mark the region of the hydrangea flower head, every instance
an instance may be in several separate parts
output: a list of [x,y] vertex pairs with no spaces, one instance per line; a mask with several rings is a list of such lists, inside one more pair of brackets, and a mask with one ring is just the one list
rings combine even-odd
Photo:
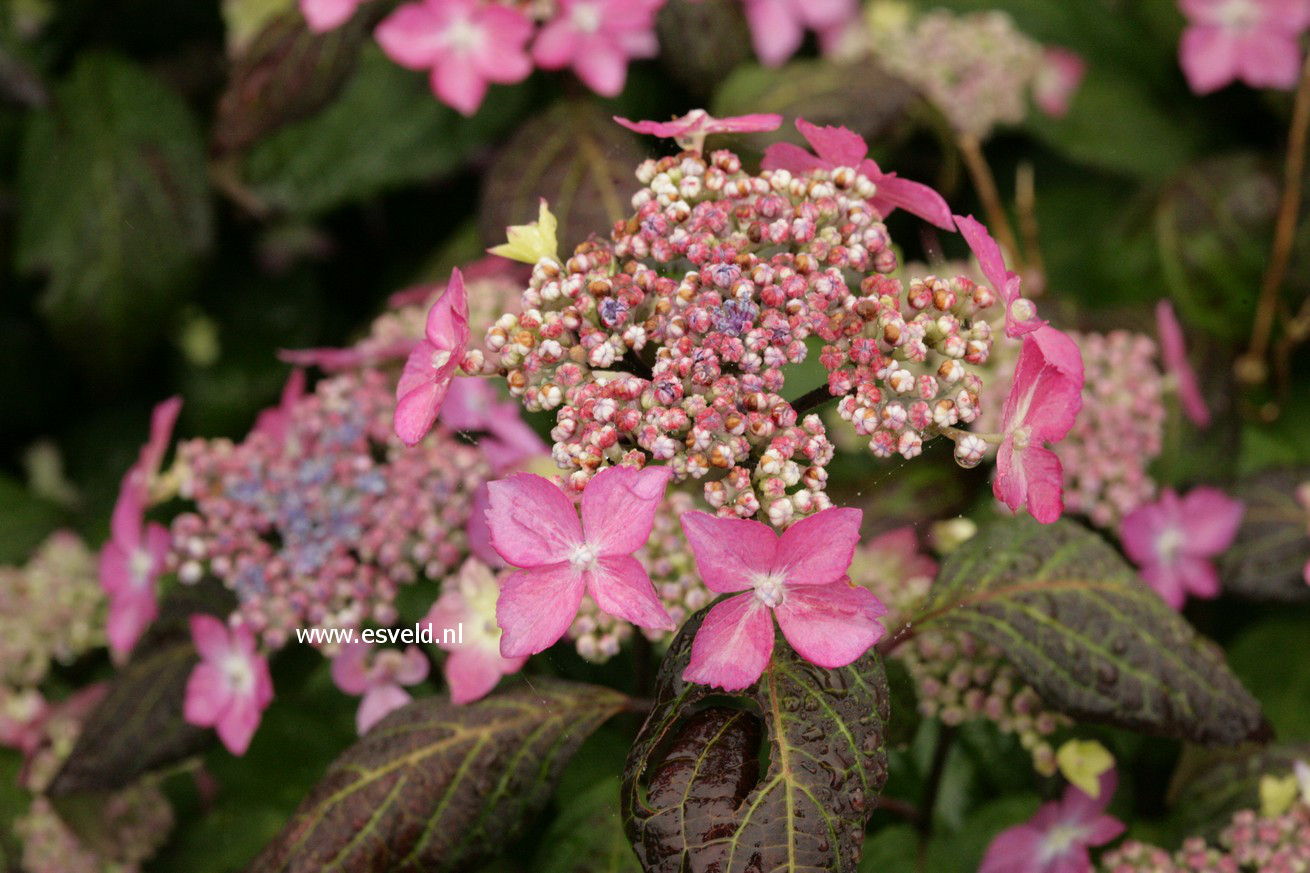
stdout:
[[682,514],[682,525],[703,581],[714,592],[734,595],[712,607],[698,630],[683,679],[732,691],[747,688],[758,680],[769,663],[774,644],[774,615],[787,641],[806,660],[831,670],[854,662],[885,633],[879,619],[887,610],[870,590],[852,585],[846,575],[859,539],[861,510],[833,507],[796,522],[779,537],[769,526],[756,521],[722,518],[695,511]]
[[1029,822],[1003,831],[990,844],[979,869],[979,873],[1090,873],[1092,869],[1088,848],[1107,844],[1124,832],[1125,825],[1105,812],[1117,786],[1117,772],[1112,768],[1100,775],[1098,796],[1093,798],[1075,785],[1068,785],[1062,799],[1044,804]]
[[299,8],[310,29],[317,33],[324,33],[339,28],[353,16],[357,8],[369,0],[299,0]]
[[257,728],[263,712],[273,699],[273,686],[266,659],[256,651],[254,637],[248,628],[240,626],[230,629],[214,616],[200,614],[191,616],[190,628],[193,641],[202,659],[188,678],[183,714],[187,722],[202,727],[214,727],[223,743],[233,755],[244,755]]
[[521,81],[530,74],[533,64],[525,48],[533,33],[533,23],[520,11],[509,6],[477,0],[422,0],[402,5],[381,22],[374,34],[386,54],[399,65],[413,70],[430,70],[432,90],[441,100],[466,116],[471,116],[482,103],[490,83],[509,84]]
[[331,672],[334,683],[345,693],[363,696],[356,714],[357,731],[362,735],[385,716],[409,703],[412,698],[401,686],[418,684],[428,676],[429,661],[417,646],[410,645],[403,652],[396,649],[381,649],[365,642],[353,642],[345,645],[333,660]]
[[940,194],[927,185],[898,177],[894,172],[884,173],[873,159],[868,157],[868,147],[862,137],[844,127],[818,126],[798,118],[795,125],[814,150],[812,154],[791,143],[775,143],[765,150],[762,166],[768,169],[785,169],[793,173],[802,173],[813,169],[833,170],[839,167],[849,167],[868,177],[876,186],[876,192],[870,202],[885,219],[896,209],[901,208],[943,229],[955,230],[949,207]]
[[642,627],[672,629],[674,624],[655,593],[646,569],[631,555],[647,541],[671,472],[667,467],[612,466],[600,472],[588,484],[581,500],[581,521],[567,495],[550,480],[523,472],[489,484],[488,520],[494,549],[509,565],[519,568],[503,585],[497,607],[497,621],[504,633],[499,646],[507,659],[545,651],[565,634],[578,610],[585,590],[602,610]]
[[1013,383],[1005,404],[1002,420],[1002,440],[997,457],[997,476],[993,483],[995,496],[1014,511],[1025,505],[1032,516],[1041,523],[1053,523],[1063,512],[1061,461],[1044,443],[1060,441],[1072,427],[1081,407],[1084,378],[1083,364],[1078,348],[1068,336],[1046,325],[1025,335]]
[[419,343],[410,354],[396,389],[397,404],[394,423],[396,435],[408,446],[416,445],[431,428],[436,419],[456,371],[462,362],[469,338],[468,305],[462,276],[456,268],[445,292],[430,308],[425,327],[425,340]]
[[1299,37],[1310,23],[1310,5],[1303,0],[1179,0],[1179,5],[1189,22],[1180,42],[1180,62],[1191,89],[1198,94],[1207,94],[1239,79],[1254,88],[1292,89],[1299,79],[1301,60]]
[[1019,276],[1006,268],[999,244],[994,240],[983,225],[972,217],[954,216],[955,224],[977,259],[983,274],[1005,304],[1006,336],[1017,338],[1037,329],[1046,323],[1037,319],[1035,307],[1032,302],[1022,297],[1021,280]]
[[742,133],[765,132],[776,130],[782,122],[782,116],[775,114],[756,114],[718,119],[702,109],[693,109],[685,115],[667,122],[649,121],[632,121],[615,115],[614,120],[624,127],[638,133],[673,139],[681,149],[702,152],[706,136],[719,133]]
[[[441,595],[430,609],[424,621],[432,626],[435,643],[448,653],[443,669],[453,703],[462,704],[478,700],[491,691],[503,676],[518,672],[526,661],[526,656],[507,658],[501,655],[501,630],[497,623],[497,602],[502,584],[486,563],[470,557],[457,573],[446,581]],[[463,640],[448,641],[443,630],[462,628]]]
[[559,14],[543,27],[533,46],[533,57],[543,69],[562,69],[569,66],[590,89],[604,96],[615,96],[623,90],[629,59],[653,57],[659,50],[654,30],[656,13],[664,0],[559,0]]
[[822,38],[841,29],[859,16],[859,4],[854,0],[743,0],[755,50],[762,62],[768,66],[778,66],[796,53],[802,43],[807,29],[818,31]]
[[129,653],[159,612],[155,582],[163,572],[170,545],[168,529],[157,523],[144,521],[145,501],[143,479],[138,479],[130,472],[125,478],[111,518],[111,539],[102,549],[99,562],[101,584],[109,599],[107,631],[111,651],[120,656]]
[[1211,415],[1200,389],[1198,378],[1187,357],[1183,332],[1171,302],[1167,300],[1160,300],[1156,308],[1156,319],[1165,371],[1173,377],[1185,413],[1193,423],[1203,428],[1208,427],[1211,421]]
[[1125,552],[1141,569],[1141,577],[1173,608],[1180,609],[1188,595],[1201,598],[1214,598],[1220,593],[1220,580],[1211,560],[1232,544],[1244,513],[1244,505],[1215,488],[1202,486],[1194,489],[1181,499],[1173,489],[1166,489],[1157,502],[1143,505],[1125,517],[1120,527],[1120,536]]

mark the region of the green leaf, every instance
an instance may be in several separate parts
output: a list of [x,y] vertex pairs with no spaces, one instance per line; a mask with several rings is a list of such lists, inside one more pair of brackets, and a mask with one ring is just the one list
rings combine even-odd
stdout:
[[300,12],[294,8],[267,21],[234,61],[226,88],[220,98],[212,138],[215,149],[219,154],[239,150],[286,124],[312,115],[336,96],[350,76],[369,31],[370,17],[360,14],[341,27],[324,34],[310,32]]
[[1037,811],[1039,800],[1031,795],[1012,795],[996,799],[970,814],[961,827],[953,832],[937,833],[927,846],[925,869],[938,873],[973,873],[977,871],[988,846],[998,833],[1009,827],[1024,823]]
[[662,69],[679,84],[698,97],[704,97],[737,66],[753,58],[750,32],[741,3],[736,0],[669,0],[659,11],[657,19],[657,33],[660,45],[659,61]]
[[15,255],[19,271],[44,274],[48,280],[42,303],[45,316],[70,353],[101,369],[120,367],[141,353],[188,291],[201,255],[209,248],[212,232],[204,149],[197,125],[180,97],[125,59],[103,54],[86,54],[56,91],[53,109],[33,114],[25,135],[18,176],[19,216]]
[[865,840],[859,869],[860,873],[917,873],[916,861],[919,839],[917,831],[909,824],[898,824],[880,829]]
[[[690,658],[691,643],[709,608],[692,616],[675,639],[659,669],[655,705],[629,753],[622,795],[625,829],[647,873],[680,873],[684,870],[712,870],[733,873],[762,870],[812,873],[819,870],[855,873],[867,823],[888,773],[883,729],[889,715],[887,684],[878,655],[872,650],[848,667],[830,671],[805,662],[778,633],[770,666],[757,683],[738,695],[715,694],[711,688],[681,680]],[[762,731],[767,737],[767,770],[759,760]]]
[[493,88],[475,117],[467,120],[438,101],[429,90],[427,78],[398,67],[373,46],[365,46],[357,70],[340,97],[325,110],[304,121],[285,127],[252,149],[244,164],[245,183],[263,207],[309,218],[382,192],[458,170],[474,150],[489,145],[502,135],[528,97],[524,88]]
[[787,120],[778,132],[742,138],[758,150],[773,142],[788,141],[807,145],[790,122],[800,116],[815,124],[841,124],[871,140],[879,138],[905,114],[913,98],[913,92],[907,84],[889,75],[873,62],[865,61],[854,64],[838,64],[817,60],[798,60],[777,68],[749,65],[739,67],[719,88],[712,103],[712,114],[722,117],[752,113],[771,112],[783,115]]
[[1233,488],[1232,495],[1244,502],[1246,509],[1234,543],[1219,559],[1220,574],[1226,590],[1252,599],[1285,602],[1302,602],[1310,600],[1310,588],[1303,574],[1310,559],[1310,508],[1301,503],[1295,492],[1300,485],[1310,482],[1310,467],[1270,470],[1244,479]]
[[636,166],[648,155],[639,139],[621,127],[595,103],[588,101],[562,101],[523,124],[501,150],[486,175],[479,207],[478,227],[488,246],[504,243],[508,226],[537,221],[539,200],[544,196],[557,220],[561,256],[566,254],[594,233],[606,238],[615,222],[629,218],[631,195],[639,187],[635,177]]
[[71,753],[52,782],[48,793],[55,797],[125,788],[143,775],[197,754],[212,742],[213,732],[187,723],[182,716],[187,680],[199,659],[191,642],[188,619],[194,613],[226,614],[232,606],[229,593],[212,580],[194,588],[179,588],[161,604],[161,615],[139,644],[131,660],[112,678],[105,698],[88,714]]
[[938,627],[962,630],[999,647],[1047,704],[1074,717],[1205,744],[1232,745],[1268,734],[1258,704],[1230,671],[1219,648],[1201,636],[1151,590],[1103,539],[1068,519],[1047,526],[1023,517],[992,524],[946,559],[922,615],[913,620],[911,628]]
[[[1310,742],[1310,659],[1304,657],[1308,616],[1305,609],[1301,608],[1291,613],[1271,618],[1246,628],[1229,645],[1229,659],[1234,671],[1258,699],[1280,740]],[[1275,653],[1298,653],[1299,657],[1274,657]]]
[[545,803],[561,770],[586,737],[605,720],[628,706],[627,697],[605,688],[551,680],[457,707],[438,697],[418,700],[387,717],[338,759],[304,801],[285,828],[253,863],[251,873],[282,871],[467,871],[489,858],[522,830],[528,818]]
[[553,821],[542,840],[531,867],[534,873],[644,873],[624,833],[620,816],[620,783],[617,773],[610,778],[602,780],[571,800]]
[[1230,824],[1231,816],[1242,809],[1260,809],[1259,782],[1263,774],[1283,776],[1291,772],[1295,761],[1310,759],[1310,744],[1269,746],[1257,749],[1245,749],[1237,753],[1216,754],[1188,747],[1168,792],[1168,801],[1172,805],[1171,822],[1179,836],[1203,835],[1212,838]]
[[55,505],[34,495],[26,488],[8,476],[0,475],[0,505],[5,508],[0,514],[0,564],[18,564],[26,561],[43,539],[57,527],[64,518],[64,513]]

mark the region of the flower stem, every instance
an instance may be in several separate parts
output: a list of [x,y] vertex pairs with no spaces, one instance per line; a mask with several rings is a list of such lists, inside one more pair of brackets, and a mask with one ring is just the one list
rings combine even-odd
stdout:
[[1005,440],[1005,433],[993,432],[977,432],[964,430],[953,426],[946,426],[939,429],[941,433],[951,439],[957,441],[965,436],[975,436],[992,445],[999,445]]
[[1040,247],[1036,207],[1035,175],[1032,163],[1025,161],[1019,165],[1016,176],[1015,204],[1029,269],[1025,276],[1025,295],[1030,298],[1040,297],[1045,289],[1047,280],[1045,266]]
[[815,388],[793,401],[791,405],[799,417],[835,398],[825,383]]
[[941,723],[922,800],[919,806],[919,814],[918,827],[920,834],[918,866],[920,870],[925,870],[926,848],[932,834],[935,805],[937,801],[949,754],[955,735],[955,728]]
[[1238,360],[1236,373],[1239,379],[1250,384],[1264,383],[1268,375],[1267,357],[1278,301],[1278,293],[1283,283],[1290,260],[1294,243],[1304,174],[1307,131],[1310,126],[1310,56],[1307,56],[1296,95],[1285,163],[1284,183],[1271,254],[1262,285],[1248,352]]
[[987,214],[988,221],[1013,263],[1015,272],[1024,274],[1022,254],[1002,201],[993,175],[977,138],[971,134],[958,134],[957,144],[974,186]]

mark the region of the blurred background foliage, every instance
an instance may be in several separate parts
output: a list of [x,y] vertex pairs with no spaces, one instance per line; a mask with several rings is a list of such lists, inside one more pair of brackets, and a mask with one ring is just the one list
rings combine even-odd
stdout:
[[[99,543],[122,472],[136,456],[153,404],[173,393],[186,397],[178,433],[241,436],[287,378],[278,349],[343,344],[401,287],[432,280],[503,239],[503,227],[535,219],[537,197],[549,198],[569,247],[626,212],[635,163],[666,148],[608,123],[609,115],[660,119],[704,104],[717,115],[772,111],[813,121],[844,124],[867,136],[881,166],[937,186],[959,213],[982,212],[944,124],[911,90],[867,62],[845,65],[802,57],[774,70],[753,61],[739,5],[728,0],[672,0],[660,18],[661,56],[632,66],[623,96],[594,98],[561,73],[495,89],[470,120],[434,100],[424,79],[385,60],[366,35],[389,4],[370,3],[350,26],[322,37],[309,34],[289,0],[12,0],[0,8],[0,524],[0,562],[19,562],[55,527],[68,526]],[[1171,296],[1206,363],[1203,379],[1222,420],[1202,441],[1173,424],[1157,472],[1164,483],[1225,482],[1275,466],[1310,463],[1310,385],[1304,348],[1260,390],[1234,388],[1232,364],[1248,339],[1277,209],[1290,98],[1233,87],[1203,99],[1189,92],[1176,62],[1182,18],[1172,0],[934,0],[920,4],[964,11],[1002,8],[1029,36],[1082,54],[1089,71],[1066,119],[1035,114],[988,140],[986,153],[1008,203],[1020,164],[1031,165],[1048,290],[1043,311],[1064,326],[1148,328],[1153,302]],[[182,823],[157,869],[198,871],[236,869],[266,841],[354,731],[319,657],[278,668],[303,671],[292,700],[271,710],[246,760],[215,750],[205,764],[227,789],[214,807],[183,779],[171,791]],[[933,871],[971,870],[991,835],[1034,810],[1026,751],[980,727],[964,731],[952,753],[936,825],[946,835]],[[500,861],[492,870],[632,870],[631,853],[605,854],[618,823],[599,786],[617,773],[631,725],[606,726],[573,762],[558,796],[579,804],[524,839],[531,867]],[[1199,629],[1232,646],[1233,664],[1286,740],[1310,742],[1310,672],[1269,673],[1269,653],[1304,649],[1305,606],[1278,616],[1227,601],[1188,609]],[[872,469],[867,455],[838,474],[886,491],[874,505],[891,523],[957,508],[958,472],[948,463]],[[1179,754],[1173,745],[1106,730],[1103,740],[1125,761],[1125,799],[1136,784],[1164,785]],[[963,256],[963,244],[900,212],[888,222],[907,259]],[[878,818],[863,870],[912,870],[914,833]],[[934,737],[923,729],[898,762],[889,794],[912,793],[930,765]],[[1310,223],[1303,220],[1283,298],[1294,306],[1310,292]],[[565,663],[560,672],[625,688],[632,671],[626,655],[601,668]],[[1137,836],[1168,834],[1159,791],[1142,791]],[[743,136],[731,143],[750,159],[766,141]],[[574,852],[597,866],[561,865]]]

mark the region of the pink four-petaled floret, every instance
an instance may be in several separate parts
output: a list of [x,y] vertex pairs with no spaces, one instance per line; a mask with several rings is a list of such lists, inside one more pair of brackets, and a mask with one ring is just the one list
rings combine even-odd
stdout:
[[1220,592],[1220,579],[1211,560],[1230,546],[1236,536],[1244,511],[1243,503],[1212,487],[1196,487],[1181,499],[1173,489],[1166,489],[1157,502],[1142,505],[1124,518],[1119,532],[1125,552],[1141,569],[1141,577],[1173,608],[1180,609],[1189,595],[1200,598],[1216,598]]
[[193,670],[188,680],[184,704],[184,716],[187,722],[202,727],[214,727],[221,741],[232,754],[239,756],[245,753],[262,717],[262,713],[273,699],[273,688],[266,658],[257,652],[253,635],[248,627],[240,626],[229,629],[222,621],[210,615],[198,614],[190,617],[191,636],[202,660]]

